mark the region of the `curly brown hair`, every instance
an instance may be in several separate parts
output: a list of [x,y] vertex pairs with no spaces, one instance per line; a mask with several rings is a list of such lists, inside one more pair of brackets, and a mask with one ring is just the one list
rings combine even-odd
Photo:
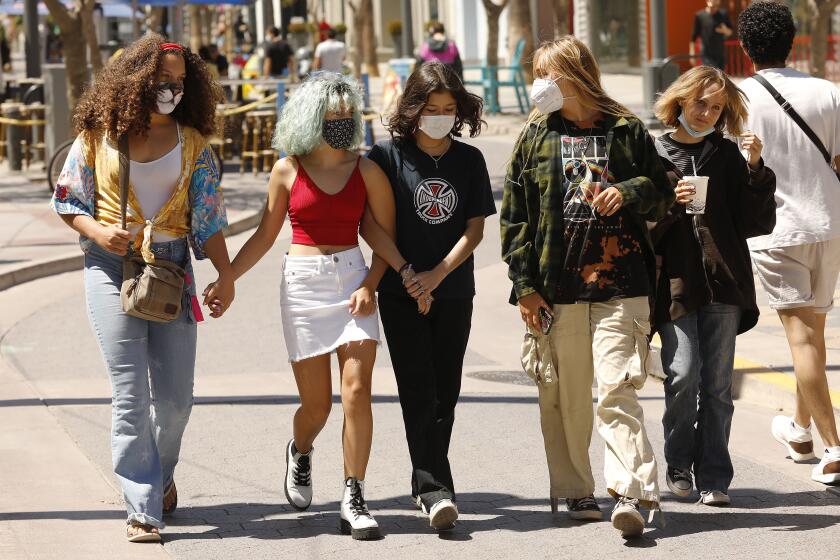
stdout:
[[88,87],[76,107],[73,118],[74,126],[77,132],[106,132],[115,139],[127,132],[146,134],[150,128],[151,114],[157,110],[157,78],[164,54],[175,53],[184,57],[186,71],[183,98],[171,114],[180,125],[193,127],[206,137],[216,131],[215,117],[216,103],[224,99],[220,85],[214,82],[204,62],[185,46],[182,51],[175,49],[160,50],[166,40],[159,34],[149,33],[126,48],[121,55],[111,60]]
[[482,125],[487,123],[482,119],[483,102],[482,98],[467,91],[462,81],[452,68],[438,61],[425,63],[410,75],[406,82],[405,89],[394,112],[388,118],[386,127],[392,136],[403,137],[412,137],[416,130],[424,107],[431,93],[449,91],[456,101],[456,119],[451,134],[460,137],[464,125],[468,125],[470,137],[475,137],[480,133]]

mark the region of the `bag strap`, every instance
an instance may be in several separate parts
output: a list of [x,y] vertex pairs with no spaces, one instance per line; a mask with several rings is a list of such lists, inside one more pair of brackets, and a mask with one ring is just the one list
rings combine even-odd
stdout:
[[130,169],[129,151],[128,132],[120,137],[118,142],[119,156],[119,172],[120,194],[121,220],[121,228],[125,231],[127,219],[126,215],[127,211],[128,189]]
[[766,78],[756,73],[751,77],[762,85],[772,96],[787,114],[802,130],[819,150],[825,160],[830,166],[832,165],[831,156],[821,140],[790,104],[770,83]]

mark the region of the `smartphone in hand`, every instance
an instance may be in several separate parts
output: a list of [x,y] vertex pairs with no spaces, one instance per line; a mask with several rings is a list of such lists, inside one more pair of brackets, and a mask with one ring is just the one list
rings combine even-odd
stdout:
[[552,326],[554,318],[553,313],[541,306],[538,311],[540,320],[540,329],[543,335],[548,335]]

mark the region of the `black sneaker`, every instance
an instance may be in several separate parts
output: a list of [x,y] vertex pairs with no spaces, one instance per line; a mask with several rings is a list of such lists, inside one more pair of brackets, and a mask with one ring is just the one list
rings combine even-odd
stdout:
[[573,499],[566,498],[566,503],[570,518],[576,520],[602,520],[602,513],[593,495],[581,498]]
[[666,482],[669,489],[676,495],[682,497],[687,497],[692,494],[693,482],[692,472],[688,469],[681,469],[668,466],[666,472]]

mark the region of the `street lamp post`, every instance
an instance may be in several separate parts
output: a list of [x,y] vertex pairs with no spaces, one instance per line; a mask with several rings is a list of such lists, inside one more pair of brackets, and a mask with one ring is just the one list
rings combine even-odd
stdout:
[[402,52],[404,57],[412,58],[414,53],[413,34],[412,11],[410,0],[402,0],[401,6],[402,26],[401,43],[402,41]]
[[667,52],[666,47],[665,0],[649,0],[649,11],[650,15],[649,26],[651,37],[651,59],[643,66],[643,84],[645,99],[645,113],[642,117],[647,127],[660,125],[653,112],[653,108],[658,93],[664,90],[664,69],[666,65],[665,59]]
[[36,78],[41,76],[41,65],[39,39],[38,24],[38,15],[37,8],[38,0],[24,0],[24,7],[25,50],[26,62],[26,76],[29,78]]

